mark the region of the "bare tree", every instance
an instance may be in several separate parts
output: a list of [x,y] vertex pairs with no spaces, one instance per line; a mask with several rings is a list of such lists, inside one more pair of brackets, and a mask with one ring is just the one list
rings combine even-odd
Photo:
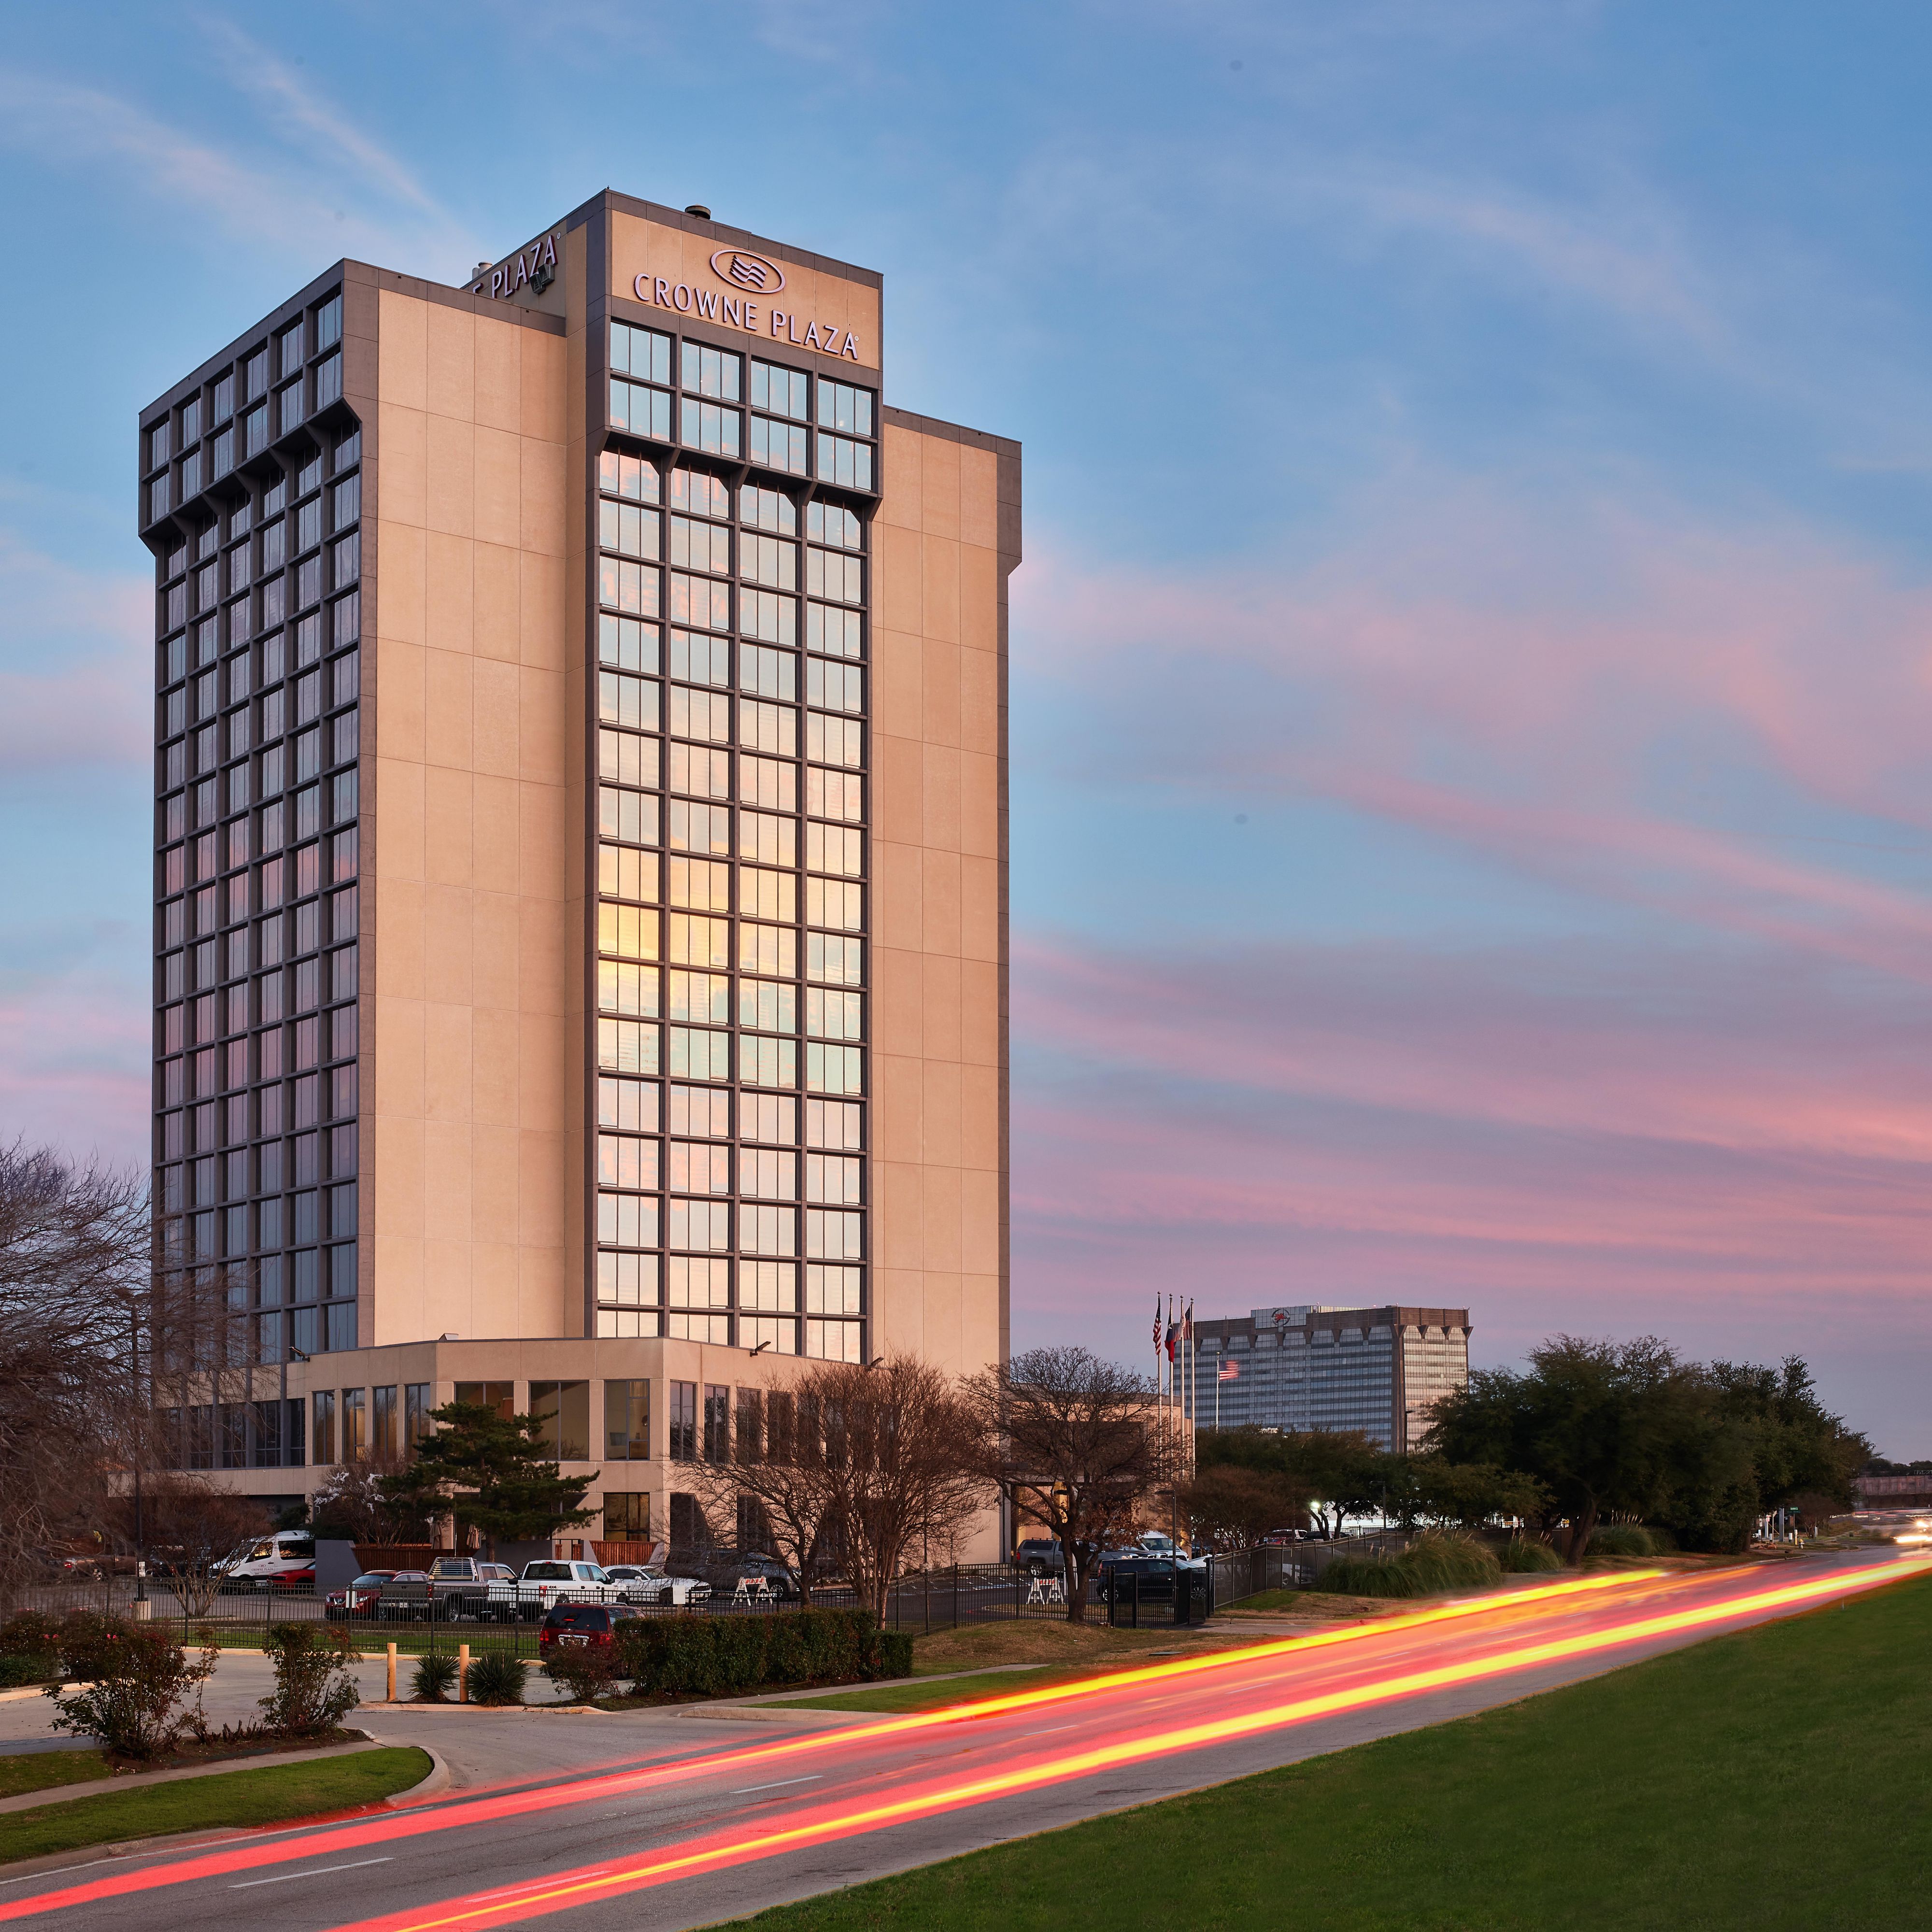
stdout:
[[816,1363],[804,1368],[789,1390],[768,1391],[760,1412],[740,1409],[736,1455],[730,1464],[700,1464],[691,1478],[708,1516],[731,1521],[746,1498],[761,1510],[776,1552],[796,1570],[806,1602],[814,1567],[830,1552],[836,1553],[860,1601],[883,1618],[889,1586],[915,1547],[934,1544],[949,1547],[961,1528],[988,1499],[989,1486],[972,1454],[976,1436],[956,1387],[937,1369],[910,1356],[875,1365]]
[[[144,1540],[171,1580],[170,1586],[187,1615],[200,1617],[209,1612],[225,1579],[222,1565],[241,1544],[268,1528],[267,1511],[259,1501],[220,1486],[202,1474],[170,1471],[151,1480],[144,1497]],[[130,1508],[130,1498],[117,1498],[117,1514]]]
[[1304,1526],[1310,1492],[1306,1487],[1276,1472],[1223,1465],[1208,1468],[1175,1486],[1177,1511],[1187,1523],[1197,1556],[1204,1544],[1222,1552],[1252,1548],[1274,1531]]
[[718,1521],[736,1521],[742,1499],[749,1499],[761,1514],[773,1553],[788,1564],[798,1577],[802,1606],[809,1606],[812,1583],[829,1508],[827,1472],[818,1447],[815,1406],[808,1398],[804,1406],[810,1442],[803,1454],[798,1450],[800,1400],[793,1390],[769,1390],[758,1410],[758,1438],[753,1440],[747,1425],[748,1408],[741,1406],[733,1462],[695,1465],[688,1475],[704,1516]]
[[1128,1534],[1137,1504],[1171,1472],[1178,1454],[1160,1429],[1154,1390],[1147,1379],[1076,1347],[1030,1350],[968,1379],[964,1394],[976,1428],[974,1460],[980,1471],[1006,1496],[1018,1515],[1040,1524],[1059,1541],[1068,1568],[1068,1621],[1082,1622],[1089,1582],[1100,1552]]
[[101,1519],[113,1472],[136,1453],[141,1401],[137,1346],[148,1271],[149,1233],[146,1192],[138,1178],[90,1164],[84,1168],[18,1141],[0,1148],[0,1589],[46,1575],[50,1549],[78,1536],[90,1536]]
[[900,1357],[872,1366],[827,1364],[812,1377],[820,1413],[826,1497],[826,1528],[842,1552],[858,1600],[884,1618],[888,1588],[914,1548],[928,1543],[949,1547],[959,1529],[990,1500],[991,1486],[973,1453],[976,1438],[972,1419],[956,1384],[941,1372],[916,1358]]

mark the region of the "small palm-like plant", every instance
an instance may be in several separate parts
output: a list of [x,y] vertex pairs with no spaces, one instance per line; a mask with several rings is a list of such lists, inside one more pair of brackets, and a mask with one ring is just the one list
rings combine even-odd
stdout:
[[418,1658],[412,1676],[412,1689],[416,1697],[421,1701],[440,1703],[447,1701],[458,1681],[457,1658],[446,1652],[430,1652]]
[[520,1705],[524,1700],[528,1666],[523,1661],[504,1652],[490,1652],[472,1660],[467,1674],[467,1691],[471,1700],[480,1705]]

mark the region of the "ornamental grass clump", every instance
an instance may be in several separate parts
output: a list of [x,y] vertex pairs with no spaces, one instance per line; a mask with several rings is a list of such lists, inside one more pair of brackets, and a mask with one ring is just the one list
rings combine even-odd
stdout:
[[1466,1535],[1438,1532],[1422,1535],[1406,1550],[1393,1558],[1344,1558],[1329,1565],[1311,1587],[1324,1592],[1384,1598],[1418,1598],[1481,1588],[1497,1583],[1503,1573],[1496,1556],[1486,1546]]
[[1657,1545],[1649,1532],[1640,1525],[1613,1524],[1598,1526],[1592,1534],[1584,1551],[1585,1558],[1598,1556],[1648,1558],[1657,1554]]
[[1551,1546],[1534,1540],[1514,1537],[1496,1552],[1502,1570],[1505,1574],[1528,1574],[1558,1571],[1563,1567],[1560,1557]]

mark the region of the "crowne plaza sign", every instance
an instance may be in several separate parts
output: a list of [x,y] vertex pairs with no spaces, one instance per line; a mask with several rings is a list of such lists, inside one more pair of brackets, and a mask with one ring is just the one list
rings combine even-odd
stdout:
[[788,279],[778,263],[754,251],[727,248],[712,253],[706,265],[718,286],[640,272],[634,278],[632,290],[640,303],[670,310],[788,344],[863,363],[857,337],[850,328],[834,322],[822,322],[806,311],[750,300],[751,293],[782,294]]

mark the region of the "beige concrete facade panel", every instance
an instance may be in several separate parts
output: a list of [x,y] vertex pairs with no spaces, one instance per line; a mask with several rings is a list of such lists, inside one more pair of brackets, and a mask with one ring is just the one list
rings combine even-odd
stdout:
[[459,1334],[557,1334],[564,1317],[562,1210],[581,1168],[562,1129],[560,1014],[572,944],[562,924],[567,890],[562,810],[571,756],[562,698],[566,574],[562,553],[570,423],[562,341],[514,322],[384,290],[380,297],[380,423],[386,466],[378,529],[383,565],[373,613],[378,669],[372,711],[380,830],[364,848],[380,1047],[373,1084],[374,1340],[385,1344]]

